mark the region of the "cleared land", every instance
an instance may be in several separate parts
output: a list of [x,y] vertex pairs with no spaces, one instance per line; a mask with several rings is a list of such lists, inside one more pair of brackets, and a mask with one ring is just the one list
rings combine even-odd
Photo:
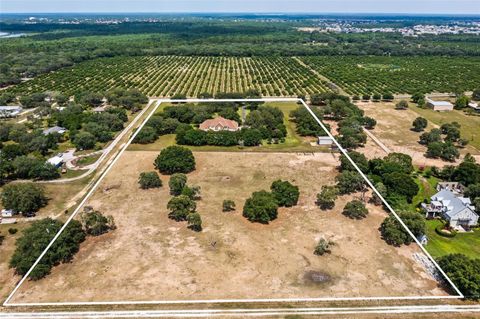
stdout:
[[[301,155],[289,153],[195,152],[198,168],[189,175],[189,184],[201,186],[203,199],[198,202],[198,211],[202,214],[204,230],[198,234],[189,230],[184,222],[178,223],[167,218],[166,204],[170,198],[168,186],[155,190],[139,190],[137,183],[139,172],[153,170],[152,162],[159,152],[130,151],[125,153],[87,204],[103,212],[114,216],[118,227],[115,231],[86,241],[72,262],[55,267],[49,276],[37,282],[26,281],[11,302],[105,301],[132,300],[159,300],[237,298],[269,298],[445,295],[445,293],[413,258],[413,253],[420,251],[416,245],[394,248],[381,240],[378,228],[386,214],[378,207],[368,206],[370,213],[366,220],[354,221],[340,214],[344,204],[351,198],[340,198],[332,211],[320,211],[314,204],[316,194],[324,184],[333,184],[338,160],[330,154]],[[279,218],[268,225],[250,223],[240,214],[245,200],[253,191],[268,189],[272,181],[278,178],[289,180],[300,187],[301,196],[298,207],[279,210]],[[318,240],[323,237],[336,243],[330,255],[316,256],[312,252]],[[224,214],[221,210],[223,199],[233,199],[237,204],[237,211]],[[323,277],[328,278],[323,282],[314,282],[313,278]],[[168,177],[163,175],[162,179],[167,185]]]
[[477,154],[480,153],[480,116],[476,115],[467,115],[462,111],[454,110],[450,112],[436,112],[430,109],[423,109],[413,106],[410,108],[420,116],[425,117],[429,121],[439,126],[445,123],[449,123],[455,121],[461,124],[461,137],[466,139],[469,141],[469,145],[477,149]]
[[[369,131],[375,136],[393,152],[397,152],[407,154],[411,156],[415,164],[419,165],[440,166],[451,165],[451,163],[438,159],[425,158],[426,147],[418,143],[421,132],[415,132],[411,130],[414,119],[420,116],[427,118],[428,122],[428,126],[425,131],[428,131],[433,128],[437,128],[442,124],[457,121],[462,125],[461,131],[463,136],[467,137],[469,133],[473,133],[474,139],[480,138],[477,133],[472,132],[473,127],[476,123],[480,128],[480,117],[470,116],[457,111],[440,113],[425,109],[420,109],[413,106],[406,110],[395,110],[395,102],[358,102],[357,105],[364,110],[366,115],[375,118],[377,121],[376,129]],[[359,150],[365,153],[369,158],[386,156],[388,154],[379,147],[369,138],[367,146]],[[474,140],[465,148],[460,150],[461,155],[469,152],[475,155],[480,155],[480,150],[472,146],[475,145]]]
[[455,92],[459,88],[464,91],[472,91],[477,87],[480,80],[480,59],[463,57],[396,57],[362,56],[316,56],[300,58],[310,67],[328,78],[333,82],[344,89],[347,93],[360,95],[377,93],[382,94],[386,92],[397,93],[407,93],[412,94],[419,91],[428,92]]

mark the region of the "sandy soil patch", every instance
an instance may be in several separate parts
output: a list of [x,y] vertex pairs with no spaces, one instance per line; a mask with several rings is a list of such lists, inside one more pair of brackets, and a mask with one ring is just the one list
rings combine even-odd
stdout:
[[[332,211],[321,211],[314,204],[316,194],[322,185],[334,183],[338,161],[332,154],[250,153],[196,152],[197,170],[189,175],[189,183],[201,186],[203,198],[198,203],[198,211],[202,216],[204,229],[200,234],[189,230],[184,222],[178,223],[167,218],[166,205],[169,199],[167,176],[161,176],[165,186],[161,189],[144,191],[138,188],[137,179],[140,172],[154,169],[152,163],[158,152],[128,152],[124,154],[88,204],[105,213],[114,215],[118,228],[109,234],[86,240],[71,264],[58,265],[48,277],[37,282],[25,282],[12,302],[107,301],[130,300],[186,300],[197,299],[335,297],[441,295],[446,294],[411,256],[420,249],[414,245],[397,249],[381,240],[378,228],[386,215],[384,211],[369,205],[370,214],[365,220],[354,221],[342,215],[341,211],[349,198],[340,199]],[[244,201],[253,191],[268,189],[272,181],[278,178],[289,180],[300,187],[301,195],[298,206],[290,209],[280,209],[279,218],[268,225],[250,223],[240,214]],[[315,245],[321,237],[333,240],[336,244],[330,255],[316,256],[312,253]],[[233,199],[238,207],[236,212],[222,213],[221,208],[223,199]],[[104,192],[111,184],[119,187]]]

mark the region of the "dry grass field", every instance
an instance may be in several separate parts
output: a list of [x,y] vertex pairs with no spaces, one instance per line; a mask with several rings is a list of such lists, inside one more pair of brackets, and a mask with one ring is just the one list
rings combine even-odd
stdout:
[[[395,110],[395,102],[357,102],[356,104],[364,111],[366,115],[374,118],[378,121],[375,129],[370,131],[391,151],[403,153],[411,156],[415,164],[419,165],[440,166],[451,165],[452,163],[437,159],[425,158],[426,147],[418,143],[421,133],[412,131],[412,123],[418,116],[425,116],[428,121],[428,126],[425,131],[429,131],[433,128],[439,128],[438,121],[432,122],[428,115],[430,111],[434,116],[443,118],[443,123],[456,121],[458,119],[450,116],[453,114],[458,117],[457,112],[445,112],[441,113],[428,110],[422,110],[425,114],[418,113],[417,111],[422,109],[412,107],[406,110]],[[369,138],[366,147],[359,150],[366,154],[369,158],[386,156],[387,154]],[[468,144],[466,148],[460,150],[460,154],[464,155],[469,152],[480,157],[480,151],[472,146]]]
[[[189,184],[202,186],[202,198],[197,205],[203,220],[203,231],[198,233],[188,229],[186,223],[168,219],[166,205],[170,197],[168,189],[168,176],[162,176],[164,187],[153,190],[140,190],[136,182],[140,172],[153,170],[153,161],[159,152],[127,151],[105,179],[87,204],[115,218],[118,229],[104,235],[86,240],[72,262],[55,267],[50,275],[37,282],[26,281],[11,302],[74,302],[136,300],[165,300],[330,297],[341,297],[442,295],[446,294],[413,258],[413,254],[420,251],[416,244],[395,249],[381,240],[378,229],[386,214],[380,208],[368,205],[370,215],[364,220],[351,220],[340,213],[349,198],[340,198],[332,211],[322,211],[315,206],[315,198],[322,185],[334,183],[338,159],[331,154],[317,153],[310,155],[287,153],[194,152],[198,169],[188,175]],[[279,209],[279,218],[267,225],[248,222],[241,213],[244,202],[254,190],[268,189],[272,181],[279,178],[288,180],[299,186],[301,194],[298,207]],[[317,256],[312,253],[318,240],[323,237],[335,242],[331,254]],[[223,199],[233,199],[237,205],[237,211],[228,213],[221,212]],[[318,277],[324,277],[324,282],[315,282]]]

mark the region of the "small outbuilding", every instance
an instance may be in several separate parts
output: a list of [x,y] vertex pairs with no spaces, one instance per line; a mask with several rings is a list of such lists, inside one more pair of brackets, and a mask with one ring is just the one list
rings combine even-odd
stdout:
[[53,126],[55,127],[48,128],[43,131],[43,135],[47,136],[48,135],[55,133],[62,135],[67,131],[65,128],[57,126]]
[[333,139],[328,136],[318,136],[318,139],[317,144],[321,146],[332,146],[333,144]]
[[0,106],[0,118],[6,118],[17,117],[22,111],[22,107],[20,106]]
[[480,112],[480,105],[479,107],[478,103],[472,101],[470,102],[469,102],[468,106],[474,110],[474,111],[479,112]]
[[47,160],[46,162],[52,165],[57,168],[60,168],[63,164],[63,158],[57,155],[57,156],[52,157]]
[[435,111],[452,111],[454,107],[453,104],[447,101],[436,101],[432,100],[429,98],[427,98],[426,101],[427,106],[431,108]]

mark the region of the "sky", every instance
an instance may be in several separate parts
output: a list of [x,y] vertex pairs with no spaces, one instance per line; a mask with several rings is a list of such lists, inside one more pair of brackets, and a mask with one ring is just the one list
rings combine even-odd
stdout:
[[0,13],[76,12],[209,12],[249,12],[264,13],[268,12],[283,13],[397,13],[420,14],[480,14],[480,0],[80,0],[0,0]]

